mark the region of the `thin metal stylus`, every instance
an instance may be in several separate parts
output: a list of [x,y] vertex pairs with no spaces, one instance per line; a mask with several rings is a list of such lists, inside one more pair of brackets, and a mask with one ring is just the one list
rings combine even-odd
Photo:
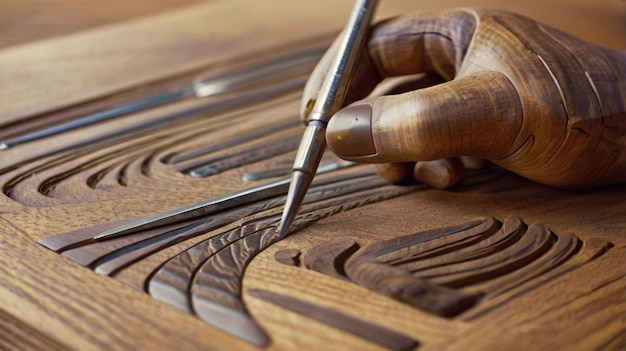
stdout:
[[370,24],[377,5],[377,0],[357,0],[351,13],[336,54],[325,79],[314,102],[307,116],[307,125],[296,155],[286,202],[278,232],[280,237],[286,235],[291,224],[295,218],[306,193],[313,179],[323,154],[326,144],[325,133],[327,125],[332,115],[343,107],[357,60],[364,46]]
[[0,142],[0,151],[8,149],[18,145],[48,137],[130,114],[139,112],[182,100],[189,97],[203,98],[220,94],[231,92],[236,89],[243,89],[266,84],[279,77],[288,75],[314,65],[320,59],[322,50],[316,48],[277,60],[263,62],[240,71],[231,71],[216,75],[209,72],[198,75],[194,80],[191,86],[185,86],[132,101],[68,121],[11,138]]

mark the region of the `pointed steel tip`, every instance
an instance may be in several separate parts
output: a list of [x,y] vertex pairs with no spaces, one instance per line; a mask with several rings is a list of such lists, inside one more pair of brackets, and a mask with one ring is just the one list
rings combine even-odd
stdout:
[[297,214],[301,204],[312,181],[313,177],[309,174],[298,170],[294,170],[292,176],[281,220],[278,229],[278,234],[280,238],[288,234],[288,231]]
[[278,237],[284,237],[287,233],[292,221],[289,217],[291,216],[287,212],[287,210],[284,210],[283,215],[279,224],[277,231]]
[[10,148],[10,145],[4,142],[2,143],[0,143],[0,150],[6,150]]
[[[282,215],[277,231],[279,238],[285,237],[297,213],[298,208],[295,206],[293,206],[291,201],[287,200]],[[288,199],[290,198],[288,192]]]

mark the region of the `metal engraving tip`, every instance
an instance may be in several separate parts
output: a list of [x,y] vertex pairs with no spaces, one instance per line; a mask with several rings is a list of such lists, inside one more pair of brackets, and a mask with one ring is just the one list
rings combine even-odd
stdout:
[[286,201],[280,224],[278,228],[278,236],[283,237],[287,235],[288,231],[296,216],[308,189],[313,179],[313,176],[300,170],[294,170],[292,176]]
[[0,150],[5,150],[10,148],[10,145],[6,143],[1,143],[0,146]]

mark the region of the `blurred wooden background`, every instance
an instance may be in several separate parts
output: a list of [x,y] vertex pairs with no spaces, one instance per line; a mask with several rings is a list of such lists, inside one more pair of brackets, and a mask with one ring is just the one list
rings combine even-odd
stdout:
[[0,5],[0,48],[27,43],[31,41],[55,37],[101,26],[167,11],[185,5],[199,2],[199,0],[173,0],[133,1],[113,0],[109,1],[53,0],[1,0]]
[[[205,2],[217,2],[226,0],[156,0],[152,1],[96,0],[85,1],[79,0],[0,0],[0,48],[27,43],[31,41],[49,38],[156,14],[187,5]],[[428,9],[467,6],[475,6],[503,8],[524,14],[597,43],[611,47],[622,48],[626,47],[626,2],[622,0],[602,0],[593,2],[581,0],[514,0],[510,1],[484,0],[467,1],[453,0],[444,0],[435,2],[416,1],[411,10],[418,8]],[[383,6],[397,1],[381,1]],[[352,2],[342,0],[343,6]]]

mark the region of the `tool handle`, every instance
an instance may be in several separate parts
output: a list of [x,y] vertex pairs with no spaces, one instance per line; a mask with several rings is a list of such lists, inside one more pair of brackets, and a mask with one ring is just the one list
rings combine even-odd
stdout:
[[308,121],[319,121],[326,124],[332,115],[344,106],[350,83],[352,79],[357,60],[364,46],[370,24],[378,2],[377,0],[356,0],[348,21],[338,44],[338,49],[329,69],[326,77],[316,97],[309,101],[310,109],[308,112]]

